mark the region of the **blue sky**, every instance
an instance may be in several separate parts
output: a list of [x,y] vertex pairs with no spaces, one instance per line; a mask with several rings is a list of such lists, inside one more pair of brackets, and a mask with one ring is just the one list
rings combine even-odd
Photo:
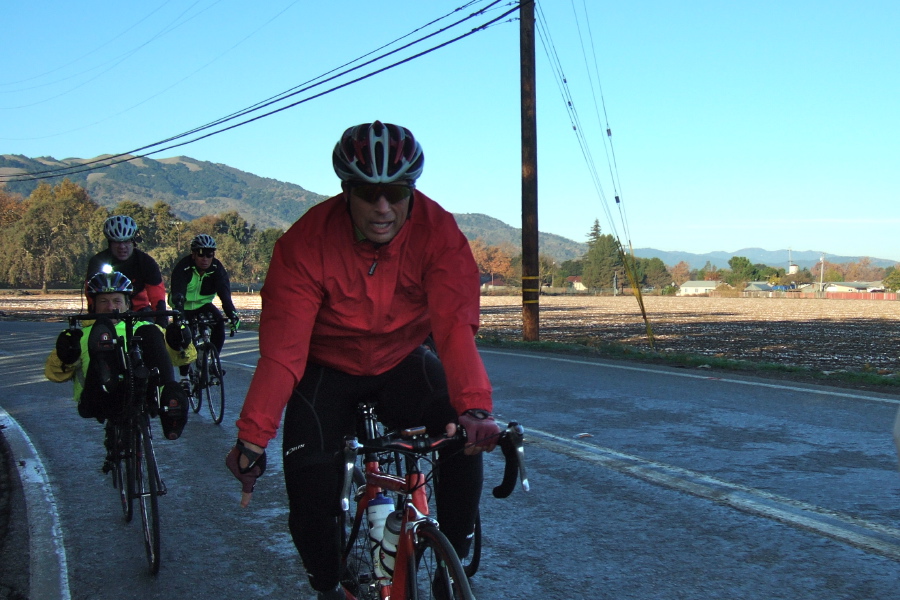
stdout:
[[[599,177],[601,195],[587,167],[540,36],[538,42],[539,229],[583,242],[594,220],[632,246],[699,252],[759,247],[898,260],[900,133],[899,3],[888,1],[810,1],[768,2],[544,0],[538,4]],[[460,7],[464,0],[314,2],[279,0],[253,4],[234,0],[119,2],[87,0],[77,3],[39,0],[5,5],[0,51],[7,59],[0,75],[0,154],[85,158],[131,150],[189,130],[265,100],[351,61]],[[330,163],[331,149],[345,127],[377,119],[409,126],[425,148],[426,168],[418,186],[454,213],[485,213],[516,227],[521,226],[518,22],[504,22],[381,74],[230,131],[152,157],[187,156],[298,184],[323,195],[340,189]],[[617,178],[614,186],[604,131],[610,125]],[[512,8],[502,3],[472,23],[480,24]],[[472,28],[468,26],[434,38],[441,43]],[[624,221],[613,200],[619,193]]]

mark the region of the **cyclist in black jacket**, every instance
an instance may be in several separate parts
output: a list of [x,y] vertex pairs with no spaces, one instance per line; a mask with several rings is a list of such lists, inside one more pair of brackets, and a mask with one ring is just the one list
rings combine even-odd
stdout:
[[[220,354],[225,341],[225,320],[221,312],[212,302],[217,295],[220,299],[222,307],[232,326],[236,328],[240,321],[232,300],[229,275],[222,263],[215,257],[216,242],[210,235],[199,234],[191,242],[191,254],[184,257],[173,268],[170,286],[170,304],[178,310],[183,310],[187,318],[205,312],[212,316],[215,322],[211,332],[211,340]],[[182,375],[186,375],[186,368],[182,368]]]

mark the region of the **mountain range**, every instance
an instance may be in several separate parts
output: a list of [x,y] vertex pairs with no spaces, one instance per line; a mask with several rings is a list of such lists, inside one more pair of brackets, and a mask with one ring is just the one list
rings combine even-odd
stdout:
[[[189,220],[208,214],[219,214],[234,210],[256,227],[286,229],[313,205],[327,198],[297,185],[255,175],[221,164],[181,156],[157,160],[144,157],[88,171],[87,166],[111,157],[102,156],[92,159],[39,157],[5,154],[0,156],[0,175],[46,172],[55,169],[76,168],[65,176],[85,188],[93,200],[102,206],[110,208],[127,199],[149,206],[159,201],[167,203],[178,217]],[[754,263],[786,268],[790,259],[800,267],[811,267],[820,260],[821,253],[816,251],[765,250],[758,248],[747,248],[731,252],[714,252],[703,254],[640,248],[634,251],[636,257],[659,258],[670,267],[684,260],[693,268],[703,268],[707,262],[719,268],[728,268],[728,260],[734,256],[744,256]],[[454,213],[462,232],[470,239],[480,238],[488,245],[510,244],[519,248],[521,244],[521,230],[487,215],[476,213]],[[540,252],[561,262],[582,257],[587,252],[587,245],[550,233],[539,233]],[[42,180],[0,183],[9,192],[28,196]],[[832,263],[856,262],[862,257],[825,256]],[[869,257],[873,265],[883,267],[896,265],[896,261]],[[86,167],[78,173],[77,167]]]

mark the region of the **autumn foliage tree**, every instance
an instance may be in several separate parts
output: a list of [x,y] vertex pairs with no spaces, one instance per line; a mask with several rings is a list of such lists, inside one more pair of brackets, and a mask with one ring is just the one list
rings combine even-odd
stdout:
[[110,211],[94,203],[82,187],[67,179],[56,185],[41,184],[24,200],[0,190],[0,285],[39,287],[45,291],[50,284],[60,283],[74,287],[80,287],[88,262],[94,254],[108,245],[102,229],[105,221],[111,214],[129,215],[136,220],[140,239],[138,246],[155,258],[167,280],[175,263],[190,252],[190,241],[196,234],[205,233],[216,237],[219,257],[230,273],[232,281],[257,283],[265,277],[275,242],[284,231],[272,228],[259,232],[235,211],[188,220],[177,217],[167,203],[158,202],[148,207],[132,201],[122,201]]
[[507,280],[512,276],[512,257],[509,251],[505,247],[487,245],[480,237],[474,240],[470,240],[469,243],[471,249],[480,273],[491,277],[492,285],[494,278],[499,276]]
[[24,202],[24,213],[20,219],[3,230],[8,239],[4,246],[4,254],[2,260],[3,273],[11,283],[39,285],[44,292],[51,282],[69,280],[72,273],[82,271],[85,265],[83,261],[92,248],[85,232],[85,225],[99,208],[88,196],[83,188],[66,179],[54,186],[44,183],[40,184]]

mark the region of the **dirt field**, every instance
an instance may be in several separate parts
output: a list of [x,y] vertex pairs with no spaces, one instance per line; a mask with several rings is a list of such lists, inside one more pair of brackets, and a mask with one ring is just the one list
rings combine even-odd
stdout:
[[[853,371],[872,370],[884,373],[900,372],[900,301],[646,297],[644,301],[655,337],[657,350],[802,366],[824,371],[848,370]],[[542,341],[598,341],[619,342],[649,350],[646,331],[637,302],[633,297],[585,297],[541,296],[540,335]],[[62,316],[80,311],[82,302],[75,296],[49,295],[0,295],[0,320],[62,321]],[[522,313],[520,297],[482,297],[482,317],[481,336],[503,340],[522,340]],[[235,303],[250,328],[257,321],[260,308],[260,296],[236,294]]]

